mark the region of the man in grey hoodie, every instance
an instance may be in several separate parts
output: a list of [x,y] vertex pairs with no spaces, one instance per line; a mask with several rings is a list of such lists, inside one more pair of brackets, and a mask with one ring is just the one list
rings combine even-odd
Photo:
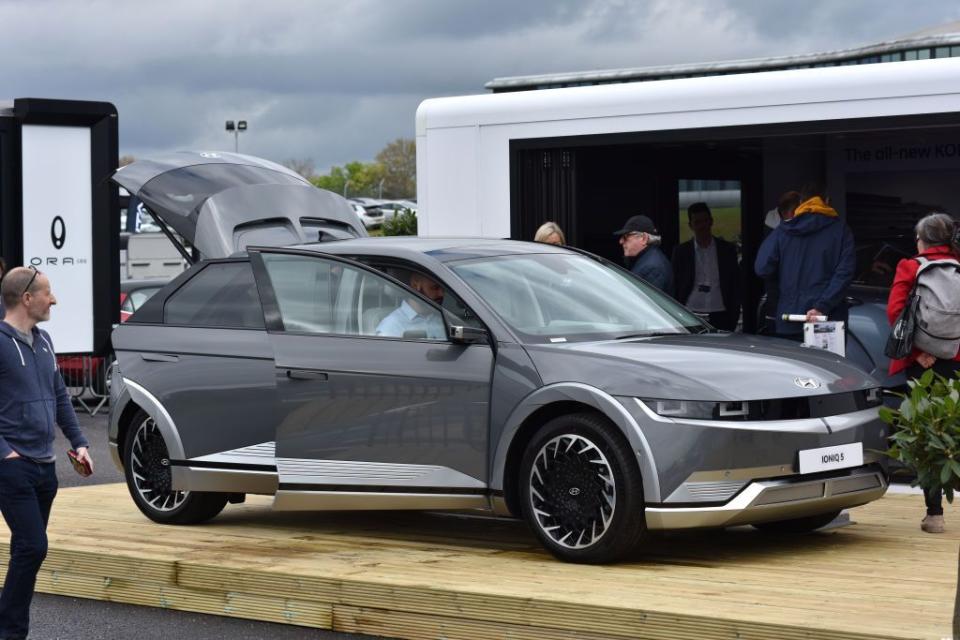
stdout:
[[50,336],[35,325],[50,318],[50,309],[56,302],[47,277],[35,269],[19,267],[8,271],[0,285],[5,314],[0,326],[0,510],[11,532],[10,559],[0,601],[0,639],[26,638],[29,630],[29,610],[37,574],[47,552],[46,526],[58,485],[55,469],[53,443],[55,438],[54,425],[59,426],[81,460],[92,470],[92,462],[66,387],[60,374]]

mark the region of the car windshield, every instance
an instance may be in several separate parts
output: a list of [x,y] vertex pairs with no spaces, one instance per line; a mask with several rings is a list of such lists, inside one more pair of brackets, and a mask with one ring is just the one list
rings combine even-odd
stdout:
[[525,341],[539,343],[598,340],[671,334],[700,333],[710,329],[700,319],[665,295],[627,272],[580,255],[558,254],[530,254],[465,260],[451,264],[452,269]]

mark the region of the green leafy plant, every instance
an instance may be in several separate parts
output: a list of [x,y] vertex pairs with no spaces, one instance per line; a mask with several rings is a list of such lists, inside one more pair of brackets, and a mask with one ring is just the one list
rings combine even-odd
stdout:
[[894,427],[892,445],[885,454],[915,470],[918,476],[913,484],[927,490],[942,489],[948,502],[952,503],[954,491],[960,489],[960,378],[949,379],[928,370],[919,378],[908,382],[910,392],[898,395],[903,399],[898,410],[885,407],[880,408],[880,418]]
[[400,236],[417,235],[417,217],[415,212],[408,208],[404,208],[396,213],[393,217],[384,221],[382,228],[384,236]]

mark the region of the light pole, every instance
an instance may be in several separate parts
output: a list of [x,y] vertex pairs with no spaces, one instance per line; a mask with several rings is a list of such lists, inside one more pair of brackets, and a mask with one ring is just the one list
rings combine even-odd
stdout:
[[238,146],[239,132],[247,130],[247,121],[243,120],[237,121],[235,125],[234,120],[227,120],[225,127],[226,131],[230,132],[230,131],[234,132],[235,142],[235,152],[238,152]]

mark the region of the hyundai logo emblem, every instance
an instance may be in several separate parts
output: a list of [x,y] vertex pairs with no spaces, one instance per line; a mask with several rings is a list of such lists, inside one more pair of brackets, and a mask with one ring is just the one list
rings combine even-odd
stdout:
[[819,381],[813,378],[804,378],[798,377],[794,379],[794,384],[801,388],[806,389],[816,389],[820,388],[821,384]]
[[51,225],[51,239],[54,247],[59,250],[64,247],[66,234],[65,223],[61,216],[55,216]]
[[569,494],[572,496],[578,496],[581,492],[579,488],[577,487],[571,487],[569,490]]

